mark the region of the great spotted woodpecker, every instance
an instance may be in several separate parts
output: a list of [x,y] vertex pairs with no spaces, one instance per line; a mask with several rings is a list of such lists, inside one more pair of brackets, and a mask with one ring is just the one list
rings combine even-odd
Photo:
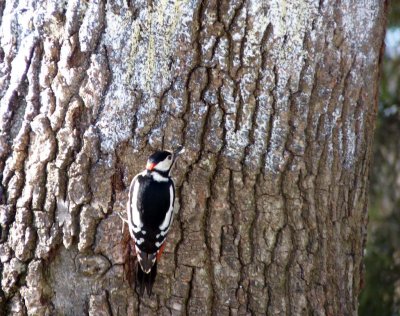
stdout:
[[184,151],[183,147],[179,147],[175,152],[163,151],[157,151],[148,158],[146,169],[135,176],[131,183],[129,193],[129,197],[127,205],[128,225],[130,234],[135,242],[135,248],[139,265],[137,267],[136,284],[140,296],[143,296],[145,289],[150,297],[157,272],[157,260],[159,260],[165,245],[165,240],[173,220],[175,189],[174,183],[170,176],[171,169],[178,155]]

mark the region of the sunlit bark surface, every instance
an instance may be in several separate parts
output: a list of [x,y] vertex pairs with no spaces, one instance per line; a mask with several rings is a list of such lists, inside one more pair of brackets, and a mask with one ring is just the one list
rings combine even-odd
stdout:
[[[2,0],[0,4],[0,169],[2,173],[0,207],[1,312],[6,315],[347,315],[356,314],[361,283],[363,253],[366,229],[366,190],[376,106],[378,67],[384,27],[384,4],[380,0],[306,1],[202,1],[162,0],[158,1]],[[139,300],[127,271],[132,261],[127,232],[122,233],[118,213],[123,214],[130,180],[144,167],[147,156],[156,149],[175,147],[182,143],[187,149],[174,171],[178,194],[178,211],[159,270],[153,297]]]

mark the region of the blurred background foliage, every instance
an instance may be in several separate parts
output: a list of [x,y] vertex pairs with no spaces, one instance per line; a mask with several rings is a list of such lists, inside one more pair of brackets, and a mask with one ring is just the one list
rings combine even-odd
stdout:
[[388,27],[385,40],[386,48],[382,65],[381,82],[377,125],[375,133],[374,154],[371,171],[371,177],[369,207],[369,222],[367,248],[365,256],[365,271],[364,288],[360,297],[359,315],[366,316],[400,316],[400,0],[391,0],[389,6]]

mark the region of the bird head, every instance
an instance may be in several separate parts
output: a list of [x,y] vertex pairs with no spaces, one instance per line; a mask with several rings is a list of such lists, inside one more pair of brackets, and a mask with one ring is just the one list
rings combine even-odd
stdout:
[[184,148],[181,146],[179,146],[178,149],[173,152],[169,151],[157,151],[150,156],[147,161],[146,168],[149,171],[158,171],[164,173],[168,173],[172,167],[174,162],[179,155],[184,152]]

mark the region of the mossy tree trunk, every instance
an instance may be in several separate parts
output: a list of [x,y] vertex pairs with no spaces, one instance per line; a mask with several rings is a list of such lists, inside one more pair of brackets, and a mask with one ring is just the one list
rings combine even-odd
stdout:
[[[362,259],[365,240],[367,192],[371,142],[376,112],[378,68],[384,30],[384,4],[378,0],[328,2],[324,1],[153,1],[3,0],[0,4],[0,98],[0,168],[2,172],[0,217],[1,309],[6,315],[185,315],[257,315],[347,315],[356,313],[362,275]],[[177,147],[181,143],[187,148],[174,171],[178,194],[179,208],[159,270],[154,296],[139,301],[126,269],[131,262],[127,232],[122,233],[118,212],[124,213],[128,187],[132,177],[144,167],[147,156],[156,149]]]

